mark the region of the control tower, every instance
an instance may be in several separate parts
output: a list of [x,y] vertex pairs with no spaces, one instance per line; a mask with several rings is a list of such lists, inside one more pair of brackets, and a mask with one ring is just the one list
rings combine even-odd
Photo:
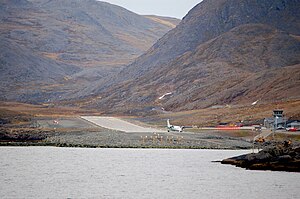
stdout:
[[273,110],[274,124],[274,129],[277,129],[281,127],[283,128],[284,127],[284,123],[283,119],[284,115],[283,114],[283,110]]

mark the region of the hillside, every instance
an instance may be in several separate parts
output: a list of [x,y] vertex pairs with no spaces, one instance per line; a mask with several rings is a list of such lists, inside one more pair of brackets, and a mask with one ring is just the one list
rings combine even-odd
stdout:
[[277,29],[282,30],[295,35],[299,35],[300,26],[299,23],[299,0],[293,0],[286,3],[282,0],[270,1],[272,0],[265,0],[257,2],[244,0],[239,2],[238,4],[233,0],[206,0],[194,7],[183,19],[181,23],[152,46],[148,51],[148,52],[138,58],[134,63],[127,67],[128,77],[126,76],[122,79],[129,79],[133,76],[137,77],[142,72],[150,71],[153,67],[157,68],[181,55],[186,52],[195,50],[199,45],[224,33],[234,28],[244,24],[265,24],[273,27]]
[[138,15],[118,6],[94,0],[81,1],[77,0],[62,1],[58,0],[5,0],[0,2],[0,49],[0,79],[1,100],[16,100],[26,102],[44,102],[56,100],[71,91],[80,90],[90,84],[94,80],[104,77],[111,73],[119,70],[147,50],[150,46],[171,29],[171,21],[167,24]]
[[179,24],[181,20],[177,19],[178,18],[165,17],[153,15],[143,15],[147,18],[152,20],[156,22],[158,22],[165,25],[169,26],[170,28],[174,28]]
[[[84,96],[91,92],[102,98],[88,105],[95,106],[110,112],[125,112],[132,113],[142,111],[146,113],[153,110],[182,111],[208,107],[216,105],[237,104],[248,104],[258,100],[260,104],[299,98],[300,72],[300,0],[289,1],[277,0],[252,1],[244,0],[237,2],[233,0],[206,0],[199,4],[190,11],[178,26],[169,32],[156,43],[144,54],[122,70],[119,74],[109,78],[103,83],[90,87],[81,93]],[[169,92],[173,93],[159,100],[159,97]]]

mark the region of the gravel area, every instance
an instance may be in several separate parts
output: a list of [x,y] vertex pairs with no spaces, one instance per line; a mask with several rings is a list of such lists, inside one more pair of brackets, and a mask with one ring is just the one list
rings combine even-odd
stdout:
[[48,137],[45,141],[49,143],[58,144],[63,144],[79,146],[94,147],[121,147],[136,148],[134,147],[143,148],[188,148],[214,148],[229,149],[250,148],[252,144],[244,140],[227,137],[221,137],[207,134],[203,133],[191,133],[187,132],[183,133],[152,133],[138,132],[136,133],[132,132],[128,133],[124,132],[109,130],[101,132],[74,132],[56,133],[55,135]]
[[[127,132],[109,129],[101,127],[83,119],[73,117],[75,118],[38,118],[35,123],[39,128],[21,129],[16,129],[12,132],[11,129],[3,129],[0,133],[3,137],[1,143],[3,145],[16,145],[25,143],[29,146],[34,139],[34,144],[76,147],[113,147],[117,148],[121,147],[130,148],[198,148],[231,149],[238,149],[251,148],[251,143],[243,139],[217,135],[217,132],[211,131],[191,132],[185,131],[181,133],[175,132],[169,132],[160,130],[160,132],[154,131],[150,128],[136,128],[141,132],[134,132],[132,129]],[[145,129],[149,129],[148,133]]]

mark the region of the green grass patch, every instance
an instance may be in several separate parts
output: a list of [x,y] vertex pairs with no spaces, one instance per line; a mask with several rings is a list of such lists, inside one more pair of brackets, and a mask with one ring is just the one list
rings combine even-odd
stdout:
[[300,142],[300,131],[299,134],[295,135],[297,134],[291,134],[279,133],[275,133],[274,138],[275,136],[275,140],[290,140]]

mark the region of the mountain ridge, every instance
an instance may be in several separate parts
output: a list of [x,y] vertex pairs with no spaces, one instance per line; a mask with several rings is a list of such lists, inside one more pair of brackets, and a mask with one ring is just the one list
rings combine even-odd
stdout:
[[[237,3],[231,0],[223,0],[221,1],[204,1],[197,5],[187,14],[176,28],[170,31],[146,52],[125,68],[118,74],[101,83],[87,89],[85,95],[92,91],[97,96],[101,96],[101,100],[97,100],[88,106],[101,108],[110,112],[127,111],[131,109],[139,109],[147,112],[160,109],[172,111],[189,110],[217,105],[244,103],[251,103],[259,99],[261,103],[267,103],[273,100],[299,99],[300,93],[296,88],[300,85],[300,81],[297,77],[300,72],[298,68],[300,61],[300,45],[298,37],[300,33],[299,20],[300,0],[287,1],[281,0],[271,1],[267,0],[258,2],[244,0]],[[157,99],[168,91],[174,93],[162,100]],[[291,79],[285,78],[285,73],[288,69],[294,71],[286,73],[290,75]],[[282,85],[275,84],[277,79],[281,81]],[[269,97],[266,93],[274,95],[274,97]],[[287,82],[282,82],[283,78]]]
[[[222,0],[220,1],[204,1],[193,8],[183,19],[177,28],[172,30],[151,47],[145,55],[154,54],[152,60],[148,60],[142,56],[138,58],[133,64],[129,65],[128,68],[132,67],[135,71],[138,66],[143,65],[144,71],[150,69],[145,69],[146,66],[150,67],[164,63],[187,51],[192,50],[198,46],[199,44],[214,38],[220,34],[225,32],[239,25],[256,22],[256,21],[261,20],[264,24],[268,24],[293,34],[299,34],[300,26],[297,19],[295,22],[294,20],[300,17],[299,11],[299,1],[295,0],[289,1],[287,5],[291,13],[287,16],[290,18],[285,18],[285,13],[278,16],[276,12],[285,12],[285,9],[281,10],[274,9],[268,14],[268,10],[278,3],[277,6],[281,6],[281,3],[286,1],[277,0],[275,1],[262,1],[261,3],[264,7],[258,5],[253,9],[246,12],[248,6],[240,6],[245,9],[234,9],[236,2],[232,0]],[[240,4],[252,3],[254,1],[248,1],[244,0],[238,3]],[[182,45],[174,45],[180,41],[184,41]],[[224,9],[218,9],[219,5],[226,6]],[[221,27],[220,24],[222,25],[224,30],[220,30],[215,27]],[[146,64],[138,61],[142,58]],[[281,23],[277,21],[285,21],[288,23]],[[273,18],[274,20],[268,21],[269,18]],[[246,21],[240,21],[241,17]],[[257,14],[257,17],[255,13],[262,13],[261,15]],[[205,15],[204,19],[200,18]],[[147,63],[152,62],[152,65]],[[157,52],[154,51],[158,48]]]
[[[57,100],[71,92],[85,88],[95,80],[106,76],[119,70],[150,47],[155,41],[171,29],[171,27],[136,14],[121,7],[104,2],[93,0],[84,1],[76,0],[61,1],[57,0],[13,0],[13,1],[0,1],[0,29],[1,47],[0,58],[1,100],[16,100],[25,102],[40,103]],[[41,89],[40,84],[47,86],[47,90]]]

